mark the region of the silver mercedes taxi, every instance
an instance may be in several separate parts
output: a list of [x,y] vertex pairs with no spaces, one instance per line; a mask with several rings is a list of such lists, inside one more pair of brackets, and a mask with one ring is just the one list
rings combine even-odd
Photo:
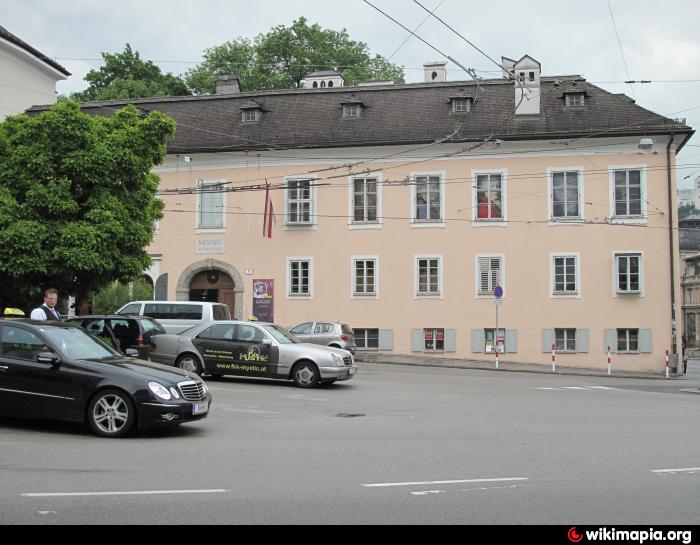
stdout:
[[151,359],[158,363],[173,365],[187,371],[216,376],[230,375],[248,377],[292,380],[297,387],[312,388],[319,384],[349,380],[356,374],[358,367],[351,353],[341,349],[302,343],[284,328],[270,323],[234,321],[219,321],[198,325],[176,335],[168,334],[155,335],[152,339]]

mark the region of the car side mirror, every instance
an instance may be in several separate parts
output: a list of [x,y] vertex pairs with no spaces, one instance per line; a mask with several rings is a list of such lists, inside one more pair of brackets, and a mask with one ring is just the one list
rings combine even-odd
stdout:
[[272,340],[268,338],[264,338],[263,340],[262,338],[261,344],[264,345],[268,346],[272,346]]
[[134,349],[126,349],[125,354],[128,357],[137,357],[140,355],[139,354],[138,350]]
[[51,352],[39,352],[36,357],[36,361],[39,363],[45,364],[53,366],[58,366],[60,363],[60,358],[55,354]]

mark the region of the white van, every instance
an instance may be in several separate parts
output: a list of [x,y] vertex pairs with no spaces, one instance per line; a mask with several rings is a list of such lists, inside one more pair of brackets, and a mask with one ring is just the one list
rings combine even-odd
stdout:
[[228,305],[219,303],[184,301],[137,301],[128,303],[118,310],[117,315],[145,316],[155,319],[161,324],[168,334],[177,334],[193,326],[206,322],[212,321],[231,320],[231,315]]

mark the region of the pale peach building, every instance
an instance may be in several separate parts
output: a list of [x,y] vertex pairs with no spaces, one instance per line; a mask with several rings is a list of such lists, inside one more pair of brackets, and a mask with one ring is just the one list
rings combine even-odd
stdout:
[[[682,320],[676,208],[675,155],[694,133],[686,124],[647,111],[626,96],[611,94],[577,76],[542,77],[539,62],[527,56],[517,61],[503,60],[519,79],[445,82],[444,63],[433,64],[422,84],[315,87],[308,77],[305,89],[248,93],[239,92],[201,97],[132,100],[142,111],[160,110],[177,120],[177,133],[164,164],[158,168],[165,212],[150,250],[155,259],[150,274],[160,300],[207,299],[229,303],[237,319],[254,314],[254,281],[273,280],[259,285],[268,291],[276,323],[291,325],[310,320],[342,321],[354,327],[361,349],[400,354],[437,353],[445,357],[495,360],[494,335],[500,339],[501,361],[547,363],[555,344],[558,365],[606,368],[609,346],[615,370],[663,371],[665,351],[680,351]],[[275,213],[270,238],[263,236],[267,187]],[[85,111],[103,115],[125,103],[84,104]],[[497,334],[494,289],[503,288]]]

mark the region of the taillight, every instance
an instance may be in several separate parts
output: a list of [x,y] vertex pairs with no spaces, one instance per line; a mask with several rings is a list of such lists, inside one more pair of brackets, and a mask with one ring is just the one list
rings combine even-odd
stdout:
[[347,335],[341,335],[340,337],[343,341],[347,341],[349,338],[349,336]]

